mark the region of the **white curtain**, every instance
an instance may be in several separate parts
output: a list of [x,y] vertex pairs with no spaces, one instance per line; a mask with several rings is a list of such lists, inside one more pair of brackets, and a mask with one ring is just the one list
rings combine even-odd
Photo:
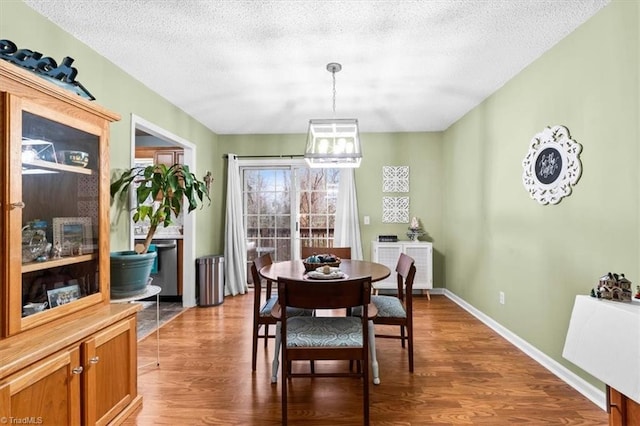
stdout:
[[339,187],[337,200],[334,235],[334,246],[339,247],[351,247],[351,258],[355,260],[363,260],[363,255],[359,223],[359,215],[358,211],[354,172],[353,168],[345,168],[340,171]]
[[225,296],[230,295],[244,294],[248,291],[247,278],[247,264],[246,241],[245,233],[242,221],[242,186],[239,169],[238,160],[235,154],[228,154],[228,166],[225,233],[224,263],[225,277]]

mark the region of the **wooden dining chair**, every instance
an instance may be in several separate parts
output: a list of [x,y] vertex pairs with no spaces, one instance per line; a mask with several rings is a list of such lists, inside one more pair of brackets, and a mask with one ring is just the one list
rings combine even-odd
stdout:
[[413,322],[412,301],[413,283],[416,272],[414,259],[403,253],[401,253],[396,266],[397,278],[397,287],[395,295],[375,295],[371,297],[372,304],[376,306],[378,314],[373,320],[374,324],[384,325],[399,326],[399,334],[388,334],[376,332],[375,338],[385,338],[400,339],[402,347],[405,348],[405,341],[407,346],[409,370],[412,374],[414,370],[413,343]]
[[[371,293],[371,277],[365,277],[340,281],[312,282],[282,278],[278,278],[278,305],[274,308],[273,316],[281,319],[282,361],[281,393],[282,405],[282,424],[287,425],[287,405],[289,380],[296,377],[356,377],[362,379],[363,389],[363,418],[365,426],[369,424],[369,337],[370,317],[375,315],[375,307],[369,308]],[[293,372],[290,362],[297,360],[345,360],[362,362],[362,368],[357,370],[307,373]],[[348,316],[312,317],[290,316],[288,309],[294,308],[311,310],[352,308],[362,306],[362,313],[360,317]]]
[[[273,334],[269,334],[269,326],[277,324],[278,320],[271,315],[271,311],[277,300],[277,296],[272,296],[272,288],[273,282],[270,280],[265,280],[259,275],[259,270],[265,266],[272,264],[272,260],[271,255],[267,253],[254,259],[251,265],[251,274],[253,279],[254,289],[253,326],[252,370],[255,371],[257,362],[257,348],[259,339],[264,339],[264,346],[266,349],[269,338],[275,338],[275,327]],[[313,315],[313,311],[296,309],[289,313],[290,317],[295,315],[308,316]],[[264,300],[263,302],[263,281],[264,283]],[[261,334],[260,328],[264,328]]]
[[351,247],[322,247],[312,246],[306,247],[302,246],[301,249],[301,258],[305,259],[315,254],[332,254],[342,259],[351,259]]

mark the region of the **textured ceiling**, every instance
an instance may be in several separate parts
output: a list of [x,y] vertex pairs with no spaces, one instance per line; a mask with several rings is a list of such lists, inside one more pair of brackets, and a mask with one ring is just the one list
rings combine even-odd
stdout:
[[448,127],[607,4],[608,0],[455,0],[429,1],[390,0],[291,1],[133,0],[26,0],[27,4],[218,134],[306,133],[309,118],[332,118],[332,75],[325,69],[327,62],[340,62],[344,69],[336,75],[336,118],[358,118],[362,132],[440,131]]

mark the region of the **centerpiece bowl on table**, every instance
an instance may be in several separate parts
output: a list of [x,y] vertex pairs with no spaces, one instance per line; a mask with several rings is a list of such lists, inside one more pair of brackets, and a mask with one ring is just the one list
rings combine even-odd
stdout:
[[315,271],[319,268],[326,266],[338,268],[341,262],[340,258],[332,254],[315,254],[303,260],[303,262],[306,272]]

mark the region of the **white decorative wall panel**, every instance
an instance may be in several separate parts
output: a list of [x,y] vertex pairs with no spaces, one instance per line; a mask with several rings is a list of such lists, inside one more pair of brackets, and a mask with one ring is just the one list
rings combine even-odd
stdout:
[[383,197],[383,214],[382,223],[409,223],[409,197]]
[[409,192],[409,166],[383,166],[383,192],[402,192],[404,193]]

